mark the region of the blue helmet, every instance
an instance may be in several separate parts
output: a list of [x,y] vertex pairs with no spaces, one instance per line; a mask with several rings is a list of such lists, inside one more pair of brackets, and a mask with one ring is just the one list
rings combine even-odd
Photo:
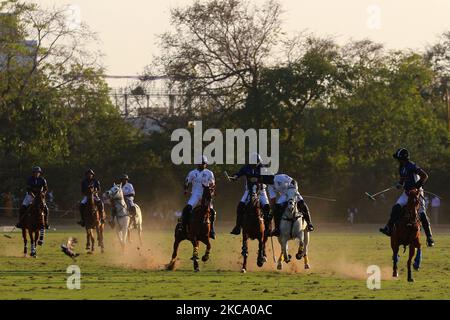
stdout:
[[394,153],[393,157],[398,160],[409,160],[409,151],[405,148],[401,148],[397,150],[396,153]]
[[42,169],[38,166],[36,166],[32,168],[32,172],[35,173],[42,173]]

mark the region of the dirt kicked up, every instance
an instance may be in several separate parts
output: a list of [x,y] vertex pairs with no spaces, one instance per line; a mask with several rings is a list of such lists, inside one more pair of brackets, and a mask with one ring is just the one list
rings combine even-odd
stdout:
[[[19,233],[12,233],[10,238],[0,237],[0,298],[5,299],[173,299],[181,300],[198,299],[226,300],[231,299],[278,299],[282,300],[337,299],[450,299],[450,234],[448,229],[435,229],[436,248],[425,248],[421,271],[414,273],[416,283],[406,282],[406,255],[400,255],[400,279],[392,279],[391,252],[388,238],[377,233],[375,226],[357,228],[337,228],[319,229],[312,234],[310,249],[311,270],[304,270],[302,262],[294,261],[284,267],[284,271],[277,271],[272,259],[272,251],[269,240],[267,251],[268,261],[262,269],[256,267],[256,242],[250,244],[249,269],[247,274],[240,274],[241,255],[241,238],[226,234],[225,230],[220,230],[217,240],[213,241],[211,260],[205,264],[201,264],[199,274],[192,271],[192,245],[188,242],[182,242],[179,253],[179,260],[175,271],[165,271],[165,264],[170,261],[173,237],[171,232],[145,231],[143,246],[138,246],[136,239],[123,254],[116,238],[109,230],[106,235],[106,254],[101,254],[99,250],[93,255],[84,254],[85,235],[78,230],[63,232],[49,232],[44,248],[39,248],[37,259],[22,257],[22,239]],[[75,249],[81,254],[75,262],[61,252],[60,245],[70,236],[76,236],[80,242]],[[367,267],[377,265],[381,270],[381,289],[375,291],[367,289]],[[67,289],[67,268],[71,265],[77,265],[81,272],[81,290],[71,290]],[[291,251],[295,254],[297,245],[291,241]],[[280,251],[277,240],[275,246],[276,256]],[[202,245],[199,253],[204,252]]]

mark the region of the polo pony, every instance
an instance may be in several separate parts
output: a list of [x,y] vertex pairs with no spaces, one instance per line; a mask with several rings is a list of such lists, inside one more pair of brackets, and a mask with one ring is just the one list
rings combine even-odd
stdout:
[[257,178],[252,178],[248,185],[249,192],[247,200],[245,204],[244,212],[242,222],[242,249],[243,263],[241,271],[242,273],[246,273],[247,269],[248,249],[248,240],[258,240],[258,250],[257,263],[258,267],[262,267],[267,260],[265,252],[265,245],[267,241],[267,237],[265,234],[265,230],[264,219],[259,200],[259,193],[262,187]]
[[42,245],[44,240],[44,235],[45,231],[44,226],[45,192],[41,189],[38,193],[34,195],[34,199],[32,203],[26,212],[22,219],[22,235],[24,243],[24,256],[26,257],[28,252],[27,245],[27,232],[30,239],[30,247],[31,249],[30,256],[36,258],[37,256],[37,245]]
[[281,253],[277,265],[277,270],[282,270],[283,262],[290,263],[291,257],[288,252],[288,240],[297,240],[299,244],[298,251],[295,258],[298,260],[304,259],[304,265],[305,269],[310,269],[308,257],[309,232],[306,230],[307,224],[298,208],[297,190],[294,188],[289,188],[287,192],[287,204],[282,216],[280,224],[280,235],[278,239],[281,246]]
[[97,236],[98,245],[101,249],[102,254],[104,251],[103,233],[104,227],[104,221],[103,212],[100,213],[95,201],[96,193],[95,189],[93,185],[89,185],[87,191],[87,202],[84,208],[84,216],[86,235],[87,240],[86,245],[86,249],[90,255],[95,252],[95,244],[94,229]]
[[406,247],[409,246],[409,257],[407,262],[408,278],[408,282],[414,282],[412,275],[411,264],[417,248],[417,252],[413,266],[415,270],[419,270],[422,257],[420,238],[420,219],[418,213],[420,205],[420,191],[417,189],[411,189],[413,190],[407,191],[408,199],[407,205],[402,210],[402,214],[394,225],[391,237],[391,246],[393,253],[393,277],[398,277],[398,273],[399,247],[403,245],[406,252]]
[[180,221],[175,228],[175,240],[173,246],[173,252],[171,260],[167,266],[167,270],[174,270],[179,246],[182,241],[189,240],[193,246],[193,255],[191,259],[193,262],[194,271],[199,273],[199,243],[201,242],[206,245],[206,251],[202,259],[203,262],[207,262],[210,258],[211,245],[210,236],[211,224],[210,220],[211,216],[210,207],[213,195],[215,191],[214,187],[203,185],[203,193],[200,205],[194,208],[190,217],[186,232],[183,231],[182,224]]

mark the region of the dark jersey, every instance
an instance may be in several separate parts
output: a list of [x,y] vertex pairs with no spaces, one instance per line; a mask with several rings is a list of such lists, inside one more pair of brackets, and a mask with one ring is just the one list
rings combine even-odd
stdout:
[[274,175],[267,175],[267,173],[262,172],[262,171],[264,167],[263,165],[252,166],[254,165],[245,165],[234,175],[238,178],[245,176],[247,180],[247,185],[251,183],[252,178],[257,178],[259,183],[269,184],[273,184]]
[[400,177],[406,191],[416,188],[416,184],[418,180],[419,182],[420,177],[418,176],[420,169],[421,168],[414,163],[410,161],[403,166],[400,166],[399,171]]
[[27,179],[27,192],[34,193],[34,194],[38,193],[42,190],[44,192],[46,192],[48,189],[47,182],[45,178],[41,177],[35,178],[37,177],[31,176]]
[[88,187],[91,185],[93,185],[96,191],[101,192],[101,188],[100,183],[97,179],[88,179],[86,178],[82,181],[81,186],[81,191],[83,195],[86,195],[87,193]]

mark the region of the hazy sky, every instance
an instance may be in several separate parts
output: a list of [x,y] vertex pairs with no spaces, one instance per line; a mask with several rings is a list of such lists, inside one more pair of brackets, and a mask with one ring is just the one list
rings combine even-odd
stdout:
[[[383,43],[390,48],[419,48],[434,41],[439,34],[450,29],[450,0],[278,0],[283,4],[285,29],[289,32],[301,31],[306,29],[319,35],[334,35],[340,43],[352,38],[357,39],[368,38]],[[133,75],[142,72],[143,68],[150,63],[152,55],[158,53],[155,34],[160,34],[169,28],[169,16],[170,8],[191,3],[192,0],[65,0],[34,0],[44,6],[57,6],[72,5],[78,7],[82,21],[88,24],[98,35],[100,39],[98,46],[105,55],[104,63],[111,75]],[[253,0],[259,4],[263,0]]]

